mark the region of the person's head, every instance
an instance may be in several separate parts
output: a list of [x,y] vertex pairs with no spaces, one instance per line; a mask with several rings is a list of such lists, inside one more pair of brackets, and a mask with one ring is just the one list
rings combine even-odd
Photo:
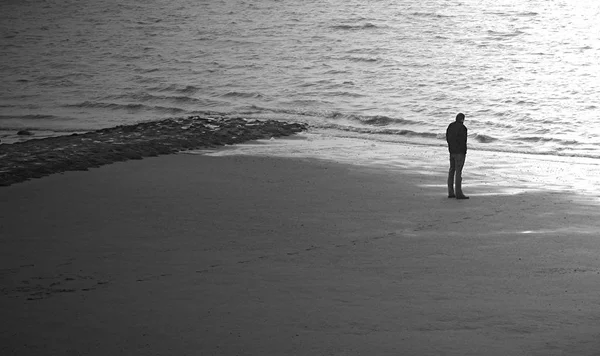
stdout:
[[463,123],[465,119],[465,115],[462,113],[458,113],[456,117],[456,121],[462,123]]

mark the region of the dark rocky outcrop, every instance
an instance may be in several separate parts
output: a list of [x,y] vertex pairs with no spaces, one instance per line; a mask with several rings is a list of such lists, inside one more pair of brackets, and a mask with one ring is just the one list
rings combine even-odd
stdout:
[[85,170],[120,161],[174,153],[190,149],[207,148],[266,138],[286,136],[306,130],[306,124],[284,122],[272,120],[263,121],[240,118],[205,117],[194,116],[186,118],[174,118],[103,129],[86,133],[40,139],[11,144],[0,145],[0,186],[6,186],[33,178],[37,178],[64,171]]

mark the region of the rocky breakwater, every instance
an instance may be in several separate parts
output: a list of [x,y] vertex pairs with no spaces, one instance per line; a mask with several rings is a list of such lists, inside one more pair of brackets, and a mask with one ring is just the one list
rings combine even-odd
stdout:
[[175,118],[114,127],[85,133],[40,139],[11,144],[0,144],[0,186],[6,186],[33,178],[37,178],[60,172],[79,170],[86,170],[115,162],[167,154],[193,149],[215,147],[266,138],[286,136],[306,130],[306,124],[284,122],[272,120],[265,121],[240,118],[206,117],[194,116],[186,118]]

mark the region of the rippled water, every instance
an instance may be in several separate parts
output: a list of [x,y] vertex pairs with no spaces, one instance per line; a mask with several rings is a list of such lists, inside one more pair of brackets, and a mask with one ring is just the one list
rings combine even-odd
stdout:
[[16,129],[29,128],[41,135],[99,128],[125,123],[210,112],[305,121],[313,125],[332,129],[339,134],[382,140],[411,140],[426,144],[443,144],[443,131],[459,110],[467,114],[471,147],[478,149],[503,150],[600,157],[600,2],[587,0],[361,1],[352,0],[306,1],[279,0],[259,1],[175,0],[171,1],[103,0],[13,0],[0,2],[0,128],[4,142],[13,140]]

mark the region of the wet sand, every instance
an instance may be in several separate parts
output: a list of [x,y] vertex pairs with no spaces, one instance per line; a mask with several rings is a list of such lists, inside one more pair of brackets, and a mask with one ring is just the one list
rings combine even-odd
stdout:
[[337,142],[328,154],[325,145],[311,154],[306,148],[320,143],[297,139],[285,148],[261,152],[261,144],[217,151],[216,155],[178,154],[112,164],[82,172],[67,172],[0,188],[0,320],[0,354],[31,355],[431,355],[597,355],[600,348],[600,252],[598,198],[583,177],[598,170],[595,166],[562,163],[542,157],[470,151],[465,169],[465,191],[472,199],[461,201],[447,198],[444,187],[446,162],[444,149],[402,145],[393,146]]

